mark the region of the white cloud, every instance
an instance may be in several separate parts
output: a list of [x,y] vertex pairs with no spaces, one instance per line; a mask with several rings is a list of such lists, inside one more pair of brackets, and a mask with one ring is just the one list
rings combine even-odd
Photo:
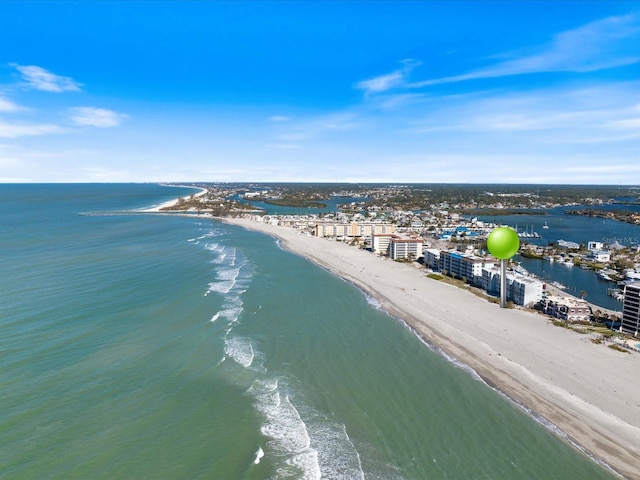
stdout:
[[[541,72],[589,72],[632,64],[640,62],[637,46],[640,41],[640,26],[637,18],[633,15],[606,18],[556,35],[551,43],[538,48],[539,53],[502,62],[465,74],[418,82],[408,85],[413,88],[478,79],[499,77]],[[514,53],[500,55],[514,57]]]
[[24,66],[16,64],[11,64],[11,66],[18,70],[22,75],[25,84],[31,88],[42,91],[60,93],[66,91],[81,91],[81,85],[69,77],[65,77],[54,74],[39,66]]
[[414,133],[458,132],[463,133],[484,133],[491,132],[507,134],[519,132],[535,136],[536,142],[564,143],[582,143],[586,140],[611,141],[626,140],[634,137],[621,138],[614,130],[638,128],[638,118],[633,105],[640,97],[640,82],[631,82],[626,84],[619,83],[581,89],[561,88],[531,90],[526,93],[485,92],[482,96],[472,95],[438,101],[434,100],[427,114],[422,113],[407,121],[415,126]]
[[613,128],[628,129],[638,129],[638,135],[640,135],[640,118],[629,118],[623,119],[612,121],[607,125]]
[[103,128],[118,126],[127,115],[115,112],[110,110],[91,107],[75,107],[70,109],[71,113],[71,119],[76,125],[85,126],[91,126]]
[[0,120],[0,138],[15,138],[25,136],[37,136],[42,135],[64,133],[65,129],[53,124],[12,124],[4,122]]
[[362,81],[357,84],[357,88],[364,90],[368,93],[373,93],[385,91],[403,84],[404,82],[404,76],[400,70],[388,74]]
[[391,73],[379,76],[366,80],[360,81],[356,86],[356,88],[363,90],[368,94],[378,93],[402,86],[406,83],[406,79],[412,70],[421,64],[411,59],[406,59],[401,61],[405,65],[401,68]]
[[277,141],[273,144],[293,144],[319,138],[331,133],[345,132],[362,128],[366,123],[355,113],[347,111],[345,112],[338,112],[310,118],[300,122],[290,127],[286,124],[287,130],[282,129],[276,136]]
[[290,120],[290,118],[285,116],[276,115],[274,116],[269,117],[269,120],[273,122],[285,122]]
[[287,144],[280,143],[276,144],[268,144],[267,146],[270,148],[289,150],[300,149],[301,147],[300,145],[292,144]]
[[28,109],[23,107],[1,97],[0,98],[0,112],[11,113],[23,111]]

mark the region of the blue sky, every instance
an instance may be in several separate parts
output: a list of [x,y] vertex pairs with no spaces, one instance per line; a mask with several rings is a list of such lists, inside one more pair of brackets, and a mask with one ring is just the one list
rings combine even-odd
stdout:
[[640,184],[640,5],[631,1],[360,1],[156,2],[150,0],[137,2],[97,1],[70,2],[0,1],[0,182],[258,181],[445,182]]

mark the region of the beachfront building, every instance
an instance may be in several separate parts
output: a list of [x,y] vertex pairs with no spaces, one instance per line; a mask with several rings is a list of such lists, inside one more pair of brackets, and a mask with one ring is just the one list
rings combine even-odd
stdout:
[[514,302],[515,304],[523,306],[533,306],[541,300],[543,295],[543,283],[531,277],[520,275],[515,275],[510,282],[509,277],[507,274],[507,280],[509,289],[507,298]]
[[423,239],[418,237],[413,238],[401,237],[395,235],[391,237],[389,245],[389,255],[393,260],[406,259],[411,259],[416,260],[422,256]]
[[423,249],[424,262],[425,266],[435,271],[440,271],[440,250],[436,249]]
[[566,321],[573,322],[586,321],[590,321],[592,317],[591,307],[589,305],[586,301],[572,297],[562,297],[553,295],[549,295],[545,298],[544,309],[544,313],[556,318]]
[[314,235],[320,237],[335,237],[352,238],[356,237],[361,238],[369,237],[374,234],[390,234],[395,232],[395,225],[390,223],[378,222],[348,222],[344,223],[332,221],[317,221],[314,230]]
[[454,251],[440,251],[440,270],[447,275],[457,278],[465,278],[468,284],[479,285],[482,283],[482,269],[490,260]]
[[[543,283],[536,279],[519,273],[508,272],[506,281],[507,285],[506,299],[517,305],[524,306],[531,306],[539,302],[543,296]],[[500,296],[500,268],[494,265],[482,267],[482,288],[491,295]]]
[[637,336],[640,331],[640,282],[635,282],[625,285],[624,292],[623,314],[622,318],[621,331]]
[[391,234],[373,234],[371,237],[371,251],[378,255],[385,255],[389,253],[389,246],[391,242],[391,238],[395,235]]

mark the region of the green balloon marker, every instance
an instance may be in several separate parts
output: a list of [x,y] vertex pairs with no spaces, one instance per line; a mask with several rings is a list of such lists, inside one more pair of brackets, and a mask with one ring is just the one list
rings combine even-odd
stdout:
[[487,246],[491,254],[495,257],[502,260],[510,259],[512,257],[517,253],[520,245],[520,241],[517,234],[513,229],[506,227],[498,227],[491,231],[487,239]]
[[506,227],[498,227],[491,231],[487,239],[487,247],[492,255],[500,260],[500,308],[506,308],[506,266],[507,260],[513,257],[517,252],[520,245],[520,241],[518,235],[513,229]]

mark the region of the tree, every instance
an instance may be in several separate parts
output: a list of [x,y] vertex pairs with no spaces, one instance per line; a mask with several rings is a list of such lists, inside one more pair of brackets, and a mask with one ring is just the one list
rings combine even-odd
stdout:
[[587,296],[587,292],[584,290],[580,290],[580,293],[579,291],[580,298],[584,300]]

